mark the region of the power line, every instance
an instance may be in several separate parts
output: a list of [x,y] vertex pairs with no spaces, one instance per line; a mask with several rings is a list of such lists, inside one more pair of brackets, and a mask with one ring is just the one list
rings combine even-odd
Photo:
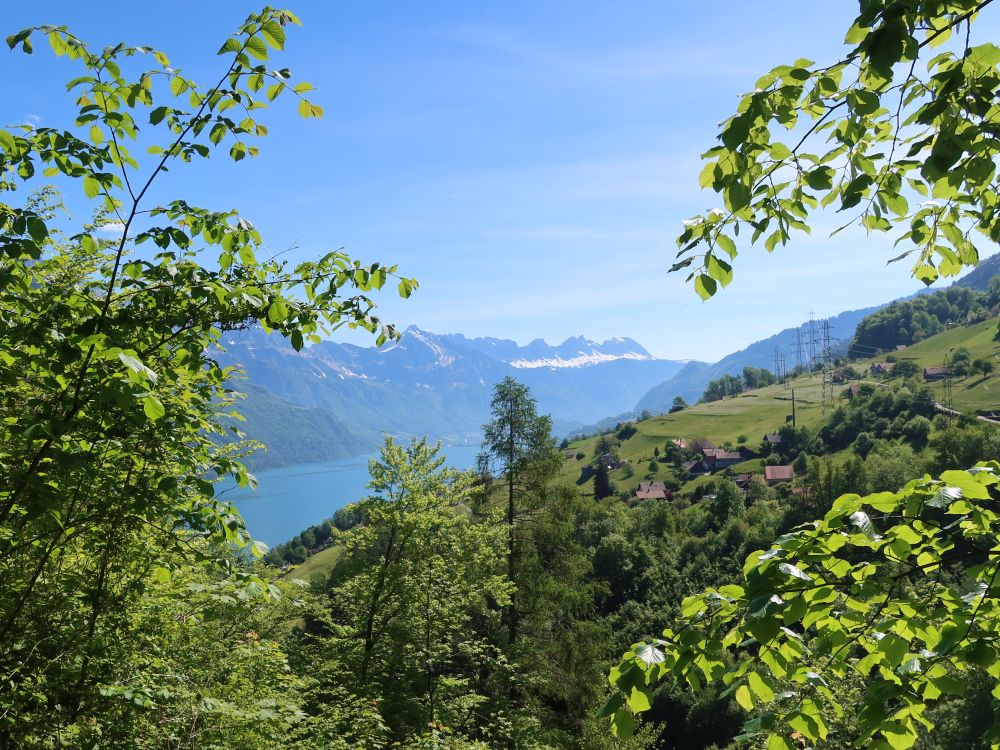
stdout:
[[818,342],[815,324],[815,313],[812,311],[809,312],[808,335],[807,341],[809,358],[809,369],[812,370],[816,359]]
[[824,320],[822,326],[822,408],[824,417],[828,407],[832,409],[834,402],[833,375],[832,366],[830,327],[829,320]]

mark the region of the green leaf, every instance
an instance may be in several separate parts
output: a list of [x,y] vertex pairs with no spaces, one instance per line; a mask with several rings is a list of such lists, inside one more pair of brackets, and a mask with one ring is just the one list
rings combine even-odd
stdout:
[[146,416],[153,421],[157,421],[165,415],[165,408],[159,399],[154,394],[149,394],[143,398],[143,409]]
[[712,187],[715,183],[715,175],[717,164],[715,161],[709,161],[703,168],[699,176],[699,183],[700,187],[705,188]]
[[702,273],[695,277],[694,286],[696,293],[700,296],[702,300],[706,300],[713,296],[717,290],[717,284],[715,280],[706,274]]
[[44,221],[37,216],[29,216],[26,221],[27,231],[29,235],[35,243],[40,244],[47,238],[49,234],[48,229]]
[[270,322],[279,323],[286,319],[288,315],[288,309],[283,299],[279,297],[274,299],[268,309],[267,317]]
[[877,111],[881,105],[879,97],[876,92],[860,88],[855,88],[848,95],[848,102],[852,109],[859,115],[868,115]]
[[[737,253],[737,248],[734,241],[729,237],[720,233],[716,238],[716,243],[722,250],[726,252],[731,259],[736,257]],[[732,274],[730,268],[730,280]]]
[[0,128],[0,148],[2,148],[5,153],[10,154],[14,153],[16,150],[16,142],[13,135],[6,130]]
[[706,269],[709,275],[725,287],[732,281],[733,275],[732,268],[729,264],[713,255],[708,255],[706,259]]
[[268,44],[278,50],[284,49],[286,38],[286,34],[280,23],[276,20],[272,19],[261,26],[261,32]]
[[733,180],[724,191],[724,197],[727,208],[734,213],[739,211],[750,204],[751,196],[750,189],[739,180]]
[[899,194],[889,194],[883,193],[883,198],[886,204],[887,208],[897,216],[902,217],[907,215],[909,211],[908,203],[905,197]]
[[631,692],[628,701],[628,705],[632,712],[637,714],[651,709],[651,696],[649,690],[644,686],[634,686]]
[[606,702],[597,715],[597,718],[605,718],[609,717],[621,708],[625,704],[625,699],[621,692],[615,692]]
[[866,28],[855,23],[848,31],[844,40],[846,44],[856,45],[865,39],[868,33],[869,29]]
[[769,148],[769,152],[772,158],[776,160],[784,160],[792,157],[792,152],[785,144],[778,142],[770,144]]
[[234,38],[229,38],[220,48],[216,54],[221,55],[228,53],[235,53],[240,51],[241,46],[238,40]]
[[729,150],[734,151],[746,141],[750,131],[751,120],[748,115],[744,114],[733,117],[721,135],[721,139],[723,143]]
[[136,357],[125,352],[120,352],[118,355],[119,360],[131,371],[140,376],[142,380],[147,380],[153,382],[157,381],[157,376],[155,372],[148,367]]
[[892,75],[892,66],[901,60],[904,50],[904,40],[910,35],[901,15],[889,17],[880,27],[871,32],[867,40],[867,54],[874,70],[883,78],[889,80]]
[[150,111],[149,120],[151,124],[156,125],[160,123],[164,118],[168,110],[167,106],[160,106]]
[[93,198],[99,195],[101,191],[101,185],[92,175],[86,175],[83,180],[83,186],[85,195],[89,198]]
[[970,48],[966,58],[970,64],[993,67],[1000,63],[1000,48],[990,42]]
[[613,735],[621,739],[628,739],[633,735],[636,727],[636,721],[632,714],[627,710],[623,708],[617,711],[612,718],[611,723]]
[[748,675],[748,681],[749,687],[753,695],[760,701],[768,703],[774,700],[775,694],[771,688],[757,672],[751,671]]
[[894,668],[900,665],[908,650],[908,643],[900,637],[892,633],[884,635],[878,643],[878,650],[886,655],[889,665]]
[[266,46],[265,42],[258,37],[255,36],[248,39],[245,46],[248,52],[257,59],[262,60],[266,60],[268,56],[267,46]]
[[742,684],[736,689],[734,697],[736,701],[745,711],[750,712],[754,709],[754,705],[749,688],[746,684]]
[[789,738],[779,735],[773,734],[768,737],[767,745],[766,746],[767,750],[798,750]]
[[939,276],[937,269],[928,264],[923,264],[914,269],[914,276],[927,285],[929,285],[936,281]]
[[990,500],[990,494],[987,486],[978,481],[977,476],[965,471],[945,471],[940,475],[941,480],[947,484],[956,487],[961,490],[963,496],[970,499],[985,500]]
[[835,172],[831,167],[821,166],[813,169],[805,174],[805,180],[810,187],[817,190],[829,190],[832,186],[832,182]]

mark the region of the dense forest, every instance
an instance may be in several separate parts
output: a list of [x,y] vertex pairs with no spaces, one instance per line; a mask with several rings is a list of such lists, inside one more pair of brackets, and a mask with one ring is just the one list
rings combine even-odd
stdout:
[[[838,496],[894,489],[926,471],[937,473],[1000,457],[1000,429],[982,422],[936,415],[925,389],[914,379],[886,388],[865,386],[816,429],[786,425],[778,431],[782,441],[768,447],[768,463],[794,462],[801,469],[794,484],[771,487],[759,480],[740,489],[724,471],[693,493],[676,495],[671,502],[625,503],[613,493],[600,500],[560,482],[554,473],[554,442],[543,430],[519,436],[528,450],[520,466],[525,478],[508,484],[503,473],[444,470],[438,449],[421,440],[406,446],[387,441],[380,461],[372,461],[372,496],[271,553],[279,564],[294,562],[302,547],[335,544],[340,552],[329,572],[313,577],[308,593],[298,593],[303,621],[292,628],[281,645],[306,676],[324,653],[323,674],[339,700],[357,706],[376,696],[378,710],[368,708],[366,742],[413,741],[430,722],[453,743],[480,741],[493,748],[513,739],[517,747],[603,747],[612,739],[594,717],[604,698],[600,677],[625,645],[661,631],[678,616],[684,596],[740,581],[744,558],[800,525],[829,511]],[[736,747],[744,718],[734,699],[715,689],[687,690],[675,685],[651,692],[649,716],[660,729],[646,729],[631,741],[635,746],[674,748]],[[993,715],[978,713],[971,725],[956,729],[950,717],[974,713],[973,701],[994,705],[984,682],[976,680],[969,698],[941,707],[942,731],[923,740],[922,748],[947,748],[956,730],[970,739]],[[501,418],[512,396],[525,412],[519,423],[547,426],[532,410],[529,392],[510,381],[497,387]],[[510,486],[516,487],[515,573],[507,575],[509,533],[506,508]],[[655,449],[662,461],[680,461],[699,449],[695,444],[681,453],[667,440]],[[634,426],[626,425],[599,442],[597,452],[638,435]],[[344,737],[362,717],[350,715],[332,730]],[[517,607],[517,631],[512,642],[509,616]],[[326,714],[331,706],[314,702],[309,711]],[[487,428],[502,435],[502,418]],[[309,659],[294,656],[308,646]]]
[[[994,421],[937,405],[913,371],[848,389],[816,426],[788,423],[746,448],[765,471],[745,483],[731,467],[718,467],[653,500],[565,480],[566,453],[598,470],[636,471],[613,454],[631,443],[645,452],[649,470],[721,455],[698,435],[649,437],[642,425],[622,424],[589,455],[570,444],[560,451],[528,388],[509,377],[495,385],[476,471],[448,470],[435,444],[386,438],[370,469],[370,496],[273,553],[252,539],[237,511],[215,493],[219,482],[255,483],[243,462],[256,445],[240,432],[234,372],[216,362],[223,334],[256,326],[300,349],[345,325],[368,332],[380,346],[399,334],[375,314],[373,294],[393,287],[405,299],[417,286],[396,267],[334,251],[295,265],[265,254],[263,236],[245,216],[176,200],[155,202],[167,177],[212,154],[243,162],[268,132],[254,112],[290,101],[306,120],[324,114],[287,68],[272,68],[298,18],[270,7],[251,15],[223,45],[214,86],[188,79],[160,50],[121,44],[93,50],[62,26],[27,29],[7,38],[8,47],[30,53],[40,38],[82,74],[69,83],[76,109],[69,128],[0,128],[0,344],[0,747],[37,750],[397,748],[660,748],[674,750],[867,746],[892,750],[998,747],[1000,602],[1000,433]],[[690,268],[695,291],[706,300],[731,282],[739,228],[773,251],[821,205],[860,210],[858,221],[869,231],[901,230],[915,255],[914,274],[928,283],[977,263],[971,228],[994,241],[995,99],[1000,82],[1000,48],[970,42],[972,20],[990,0],[910,4],[865,1],[847,37],[848,58],[828,66],[801,60],[766,73],[724,124],[700,178],[726,205],[684,223],[676,269]],[[958,291],[908,302],[858,333],[863,342],[898,323],[912,342],[938,326],[990,315],[996,284],[983,293]],[[95,210],[82,224],[63,217],[59,189],[38,183],[43,176],[83,194]],[[322,546],[330,568],[304,582],[279,569]],[[773,138],[771,124],[793,128],[800,115],[817,123],[793,149]],[[964,46],[933,58],[925,78],[917,58],[956,28]],[[723,389],[765,384],[767,371],[749,371]],[[810,155],[798,150],[818,133],[834,142]],[[910,210],[904,186],[935,199]]]
[[881,353],[892,353],[899,347],[904,347],[946,330],[949,325],[962,324],[995,316],[1000,300],[1000,283],[995,276],[987,290],[983,292],[961,286],[957,286],[905,300],[895,302],[864,319],[858,328],[851,342],[848,355],[852,358],[866,358]]

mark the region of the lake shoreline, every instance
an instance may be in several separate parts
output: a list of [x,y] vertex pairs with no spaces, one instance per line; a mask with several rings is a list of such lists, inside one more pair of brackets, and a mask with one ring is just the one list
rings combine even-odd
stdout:
[[[307,528],[331,517],[337,510],[361,499],[368,494],[368,460],[379,457],[378,451],[328,462],[298,464],[260,471],[257,475],[258,485],[256,490],[239,487],[230,480],[221,484],[217,497],[233,504],[240,512],[252,537],[272,546],[288,541]],[[441,446],[447,465],[460,469],[473,467],[481,447],[475,445]]]

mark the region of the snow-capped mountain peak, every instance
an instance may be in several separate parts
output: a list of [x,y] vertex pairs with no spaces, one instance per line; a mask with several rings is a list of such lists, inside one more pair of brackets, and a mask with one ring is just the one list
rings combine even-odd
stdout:
[[513,367],[523,369],[538,368],[543,367],[556,368],[585,367],[613,361],[627,359],[631,360],[646,361],[656,359],[650,355],[633,352],[618,354],[611,354],[592,351],[588,353],[582,351],[576,356],[565,358],[558,356],[530,360],[524,359],[513,360],[508,363]]

